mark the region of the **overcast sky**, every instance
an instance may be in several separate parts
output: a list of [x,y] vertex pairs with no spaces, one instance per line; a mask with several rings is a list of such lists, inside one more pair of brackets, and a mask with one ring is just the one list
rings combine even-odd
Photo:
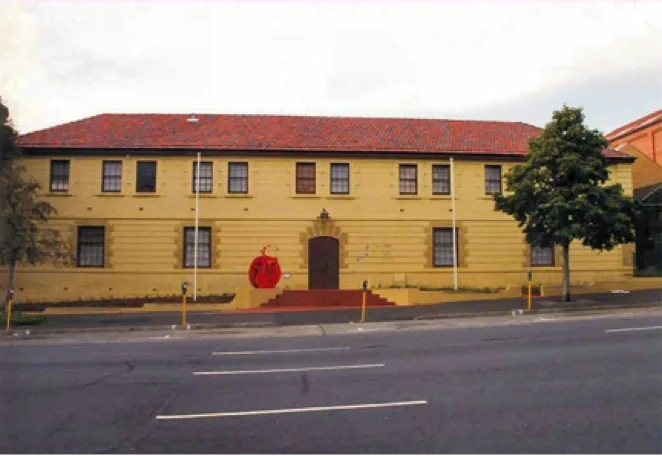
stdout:
[[22,133],[105,112],[222,113],[414,117],[521,121],[543,126],[562,103],[585,108],[588,124],[605,132],[662,107],[662,0],[595,1],[424,1],[258,0],[162,1],[150,0],[62,1],[0,0],[0,94],[10,106],[16,126]]

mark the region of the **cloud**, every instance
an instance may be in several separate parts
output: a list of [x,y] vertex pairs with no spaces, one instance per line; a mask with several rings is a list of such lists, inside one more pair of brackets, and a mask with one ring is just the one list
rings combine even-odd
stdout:
[[44,69],[36,55],[38,34],[37,29],[38,25],[37,20],[33,15],[29,14],[21,4],[12,2],[2,3],[2,13],[0,19],[0,95],[8,106],[15,123],[20,127],[24,119],[28,123],[30,118],[36,119],[46,114],[39,107],[39,100],[30,89],[36,85],[44,85]]
[[[460,117],[485,115],[495,119],[512,119],[541,124],[563,103],[584,105],[590,120],[605,130],[647,113],[661,89],[651,75],[662,74],[662,2],[563,2],[377,0],[351,1],[297,0],[139,1],[4,2],[1,28],[11,39],[0,42],[0,94],[9,99],[15,121],[22,132],[104,112],[205,112],[428,117]],[[641,94],[641,86],[650,90],[648,102]]]

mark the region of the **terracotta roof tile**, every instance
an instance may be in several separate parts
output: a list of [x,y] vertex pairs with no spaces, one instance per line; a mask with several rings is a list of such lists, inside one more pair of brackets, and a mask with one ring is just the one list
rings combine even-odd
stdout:
[[[23,148],[118,149],[172,149],[217,150],[379,152],[397,152],[487,154],[521,156],[527,153],[528,139],[540,133],[541,128],[518,122],[384,118],[279,116],[267,115],[197,115],[198,122],[186,121],[191,116],[180,114],[103,114],[19,136],[18,144]],[[627,157],[627,155],[614,151],[605,151],[606,156]]]
[[631,132],[633,132],[639,129],[656,122],[662,122],[662,110],[658,110],[641,118],[626,124],[616,129],[605,135],[608,140],[612,141]]

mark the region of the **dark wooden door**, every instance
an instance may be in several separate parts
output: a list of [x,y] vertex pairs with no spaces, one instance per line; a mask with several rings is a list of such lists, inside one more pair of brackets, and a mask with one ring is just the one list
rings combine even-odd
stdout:
[[316,237],[309,240],[308,258],[309,270],[309,289],[339,289],[339,241],[332,237]]

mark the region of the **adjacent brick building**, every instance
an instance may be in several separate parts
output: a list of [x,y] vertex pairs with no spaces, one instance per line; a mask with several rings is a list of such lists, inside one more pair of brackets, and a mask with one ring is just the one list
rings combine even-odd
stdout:
[[606,135],[606,137],[610,142],[610,147],[616,148],[624,144],[629,144],[640,151],[660,166],[662,166],[662,110],[659,110],[616,129]]
[[632,182],[635,198],[642,207],[642,215],[637,225],[636,260],[636,268],[641,273],[656,272],[662,272],[662,109],[620,127],[605,136],[610,142],[610,147],[630,155],[636,159],[632,167]]

